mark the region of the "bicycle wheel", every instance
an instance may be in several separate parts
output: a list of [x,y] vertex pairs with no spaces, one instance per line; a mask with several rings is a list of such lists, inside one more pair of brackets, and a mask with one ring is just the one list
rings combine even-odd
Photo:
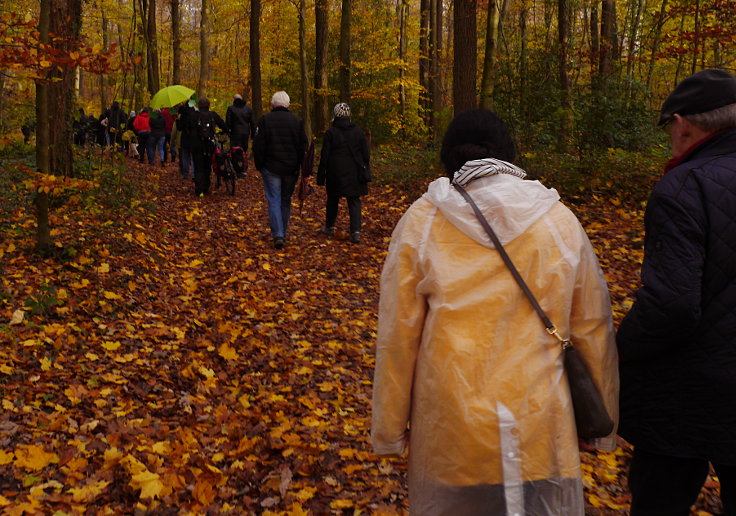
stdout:
[[225,181],[227,190],[230,195],[235,195],[235,188],[236,176],[234,168],[230,159],[226,159],[225,164]]

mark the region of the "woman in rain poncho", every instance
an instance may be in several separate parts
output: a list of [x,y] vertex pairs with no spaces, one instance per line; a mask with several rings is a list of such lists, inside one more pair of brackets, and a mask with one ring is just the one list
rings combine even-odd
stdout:
[[[400,455],[409,446],[409,496],[411,513],[424,516],[455,515],[583,516],[584,506],[578,443],[571,401],[562,362],[561,345],[550,336],[468,205],[446,177],[431,182],[427,192],[409,208],[395,228],[382,274],[373,401],[372,442],[377,455]],[[618,374],[609,296],[595,253],[577,219],[560,201],[557,192],[534,181],[524,180],[525,172],[509,162],[515,158],[514,145],[503,122],[487,110],[472,110],[456,116],[443,139],[441,156],[449,177],[464,185],[498,235],[521,274],[560,333],[570,337],[587,364],[613,418],[617,420]],[[603,449],[615,448],[614,434],[591,444]]]

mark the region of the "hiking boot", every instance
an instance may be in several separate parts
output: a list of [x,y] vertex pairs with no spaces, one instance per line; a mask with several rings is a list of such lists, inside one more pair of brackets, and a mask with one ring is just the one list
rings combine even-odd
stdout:
[[280,237],[278,237],[274,239],[274,248],[277,249],[282,249],[284,246],[284,242],[285,244],[284,238]]
[[350,239],[352,243],[359,243],[360,241],[360,232],[354,232],[352,233],[351,234]]
[[321,232],[327,236],[332,237],[334,236],[334,227],[330,227],[324,226],[320,229]]

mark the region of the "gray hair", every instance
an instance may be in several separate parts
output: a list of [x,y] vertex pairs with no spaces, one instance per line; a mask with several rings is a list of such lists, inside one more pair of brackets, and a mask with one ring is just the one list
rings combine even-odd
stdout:
[[736,103],[734,103],[703,113],[685,115],[684,118],[697,127],[706,132],[714,132],[729,128],[736,127]]

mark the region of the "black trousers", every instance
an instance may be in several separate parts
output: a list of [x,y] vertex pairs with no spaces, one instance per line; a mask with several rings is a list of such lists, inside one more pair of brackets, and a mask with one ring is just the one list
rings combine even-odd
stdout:
[[230,135],[230,144],[231,148],[234,147],[241,147],[247,153],[249,143],[248,139],[249,139],[247,134],[236,134],[234,133]]
[[[709,464],[708,460],[664,456],[635,449],[629,472],[629,487],[632,495],[631,516],[690,516],[690,506],[695,503],[709,472]],[[736,516],[736,466],[712,463],[721,485],[721,498],[725,516]]]
[[200,150],[192,150],[192,158],[194,165],[195,196],[201,193],[208,194],[211,182],[212,156]]
[[[350,221],[350,234],[361,231],[362,216],[361,215],[361,200],[359,196],[353,197],[346,197]],[[326,206],[326,228],[334,228],[338,212],[339,204],[341,197],[328,194]]]

